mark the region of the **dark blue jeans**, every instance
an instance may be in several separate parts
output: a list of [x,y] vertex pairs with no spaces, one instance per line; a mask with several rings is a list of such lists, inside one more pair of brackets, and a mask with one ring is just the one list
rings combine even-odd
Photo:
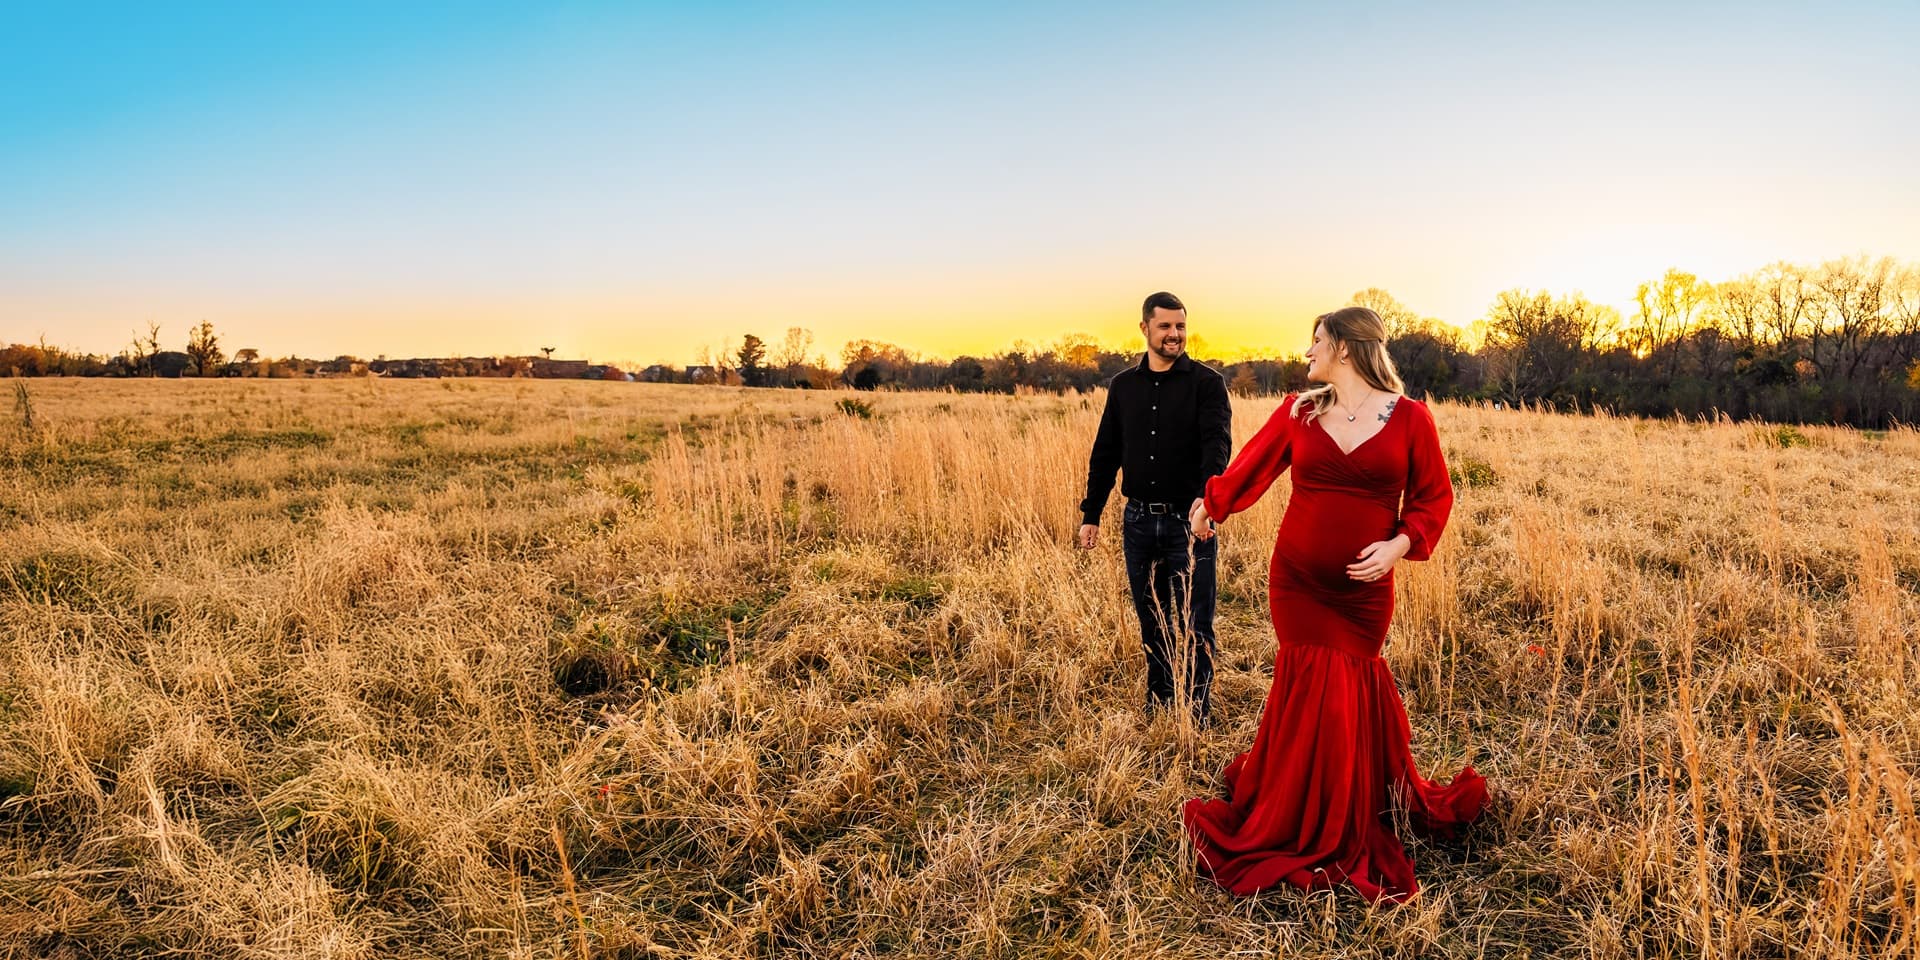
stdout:
[[1191,539],[1185,513],[1151,514],[1140,503],[1129,501],[1124,512],[1123,545],[1130,590],[1139,619],[1148,669],[1146,703],[1149,711],[1174,705],[1179,687],[1196,720],[1208,719],[1213,668],[1217,538],[1203,541]]

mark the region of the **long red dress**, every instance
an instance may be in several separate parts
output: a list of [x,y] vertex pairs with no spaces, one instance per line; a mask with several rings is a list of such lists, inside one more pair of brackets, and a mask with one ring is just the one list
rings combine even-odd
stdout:
[[1293,485],[1270,565],[1270,614],[1279,642],[1273,681],[1253,745],[1224,769],[1227,798],[1188,800],[1183,815],[1203,871],[1237,895],[1249,895],[1284,882],[1312,890],[1346,880],[1370,900],[1404,901],[1418,891],[1411,861],[1391,825],[1396,798],[1414,829],[1443,835],[1477,818],[1488,796],[1485,781],[1469,765],[1445,787],[1421,777],[1412,759],[1406,711],[1381,652],[1395,603],[1391,573],[1371,583],[1352,580],[1345,571],[1366,545],[1406,533],[1412,544],[1406,560],[1428,559],[1450,513],[1453,493],[1431,412],[1418,401],[1401,397],[1380,432],[1345,454],[1318,422],[1295,419],[1290,395],[1223,473],[1206,484],[1205,504],[1216,521],[1249,508],[1291,464]]

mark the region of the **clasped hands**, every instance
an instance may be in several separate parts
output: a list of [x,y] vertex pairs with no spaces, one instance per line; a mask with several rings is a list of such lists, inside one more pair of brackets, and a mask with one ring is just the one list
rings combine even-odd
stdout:
[[[1375,581],[1386,575],[1411,548],[1410,539],[1403,533],[1390,539],[1369,544],[1356,554],[1356,561],[1346,567],[1349,578],[1365,582]],[[1202,497],[1194,501],[1189,514],[1190,536],[1202,541],[1212,539],[1216,532]]]
[[1189,518],[1190,535],[1195,539],[1204,541],[1212,539],[1215,535],[1214,526],[1206,509],[1204,498],[1196,498],[1190,509]]

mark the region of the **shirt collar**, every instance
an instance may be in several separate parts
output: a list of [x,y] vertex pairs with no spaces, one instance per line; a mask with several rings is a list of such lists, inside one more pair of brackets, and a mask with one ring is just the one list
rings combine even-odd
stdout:
[[1155,376],[1164,376],[1189,372],[1192,368],[1193,362],[1185,351],[1175,360],[1172,366],[1168,371],[1163,372],[1153,371],[1149,365],[1148,353],[1144,350],[1137,366],[1139,372]]

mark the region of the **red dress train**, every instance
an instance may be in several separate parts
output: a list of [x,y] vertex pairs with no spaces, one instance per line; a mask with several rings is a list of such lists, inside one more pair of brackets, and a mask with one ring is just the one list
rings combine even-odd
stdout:
[[1279,643],[1272,684],[1253,745],[1225,768],[1226,798],[1188,800],[1183,815],[1204,872],[1236,895],[1249,895],[1284,882],[1309,890],[1347,881],[1370,900],[1404,901],[1418,891],[1411,861],[1391,826],[1396,799],[1414,830],[1444,835],[1477,818],[1488,796],[1485,781],[1469,765],[1445,787],[1421,777],[1412,759],[1406,711],[1381,652],[1395,603],[1392,574],[1370,583],[1350,579],[1345,570],[1364,546],[1405,532],[1413,545],[1404,559],[1426,560],[1445,524],[1454,498],[1431,412],[1417,400],[1399,399],[1382,430],[1346,454],[1317,422],[1294,419],[1291,395],[1204,494],[1208,513],[1218,521],[1250,507],[1290,465],[1294,486],[1279,532],[1270,565],[1270,615]]

